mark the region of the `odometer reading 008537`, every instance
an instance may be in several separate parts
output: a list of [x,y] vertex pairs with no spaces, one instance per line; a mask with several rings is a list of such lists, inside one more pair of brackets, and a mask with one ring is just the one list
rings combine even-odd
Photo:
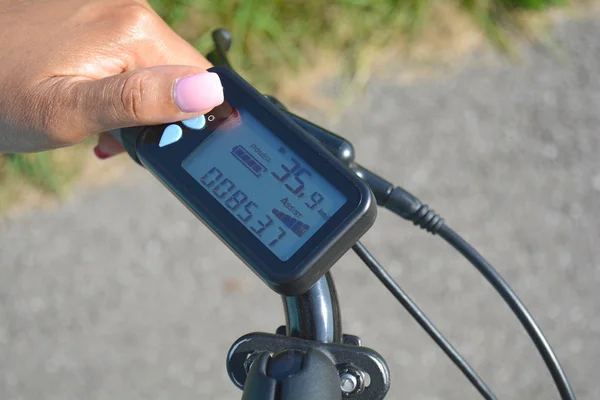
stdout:
[[303,244],[334,214],[347,202],[345,196],[327,181],[272,133],[264,129],[252,116],[242,111],[242,124],[225,124],[217,130],[182,162],[182,167],[212,195],[227,211],[233,215],[274,254],[282,261],[290,259]]

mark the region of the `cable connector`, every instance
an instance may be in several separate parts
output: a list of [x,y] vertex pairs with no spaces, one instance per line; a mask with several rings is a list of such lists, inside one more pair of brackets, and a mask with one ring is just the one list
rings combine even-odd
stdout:
[[422,203],[419,199],[399,186],[394,188],[393,184],[373,172],[358,164],[355,164],[354,169],[355,173],[364,181],[368,184],[375,196],[378,205],[388,209],[404,219],[412,222],[423,229],[435,235],[443,227],[445,222],[443,218],[427,205]]
[[435,235],[444,226],[445,220],[427,205],[423,203],[413,195],[400,187],[395,187],[387,198],[384,206],[401,217],[412,222],[423,229]]

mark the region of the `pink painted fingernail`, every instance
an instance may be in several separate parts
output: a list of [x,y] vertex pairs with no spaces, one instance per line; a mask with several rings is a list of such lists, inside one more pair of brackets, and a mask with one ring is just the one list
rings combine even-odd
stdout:
[[210,72],[207,72],[185,77],[177,80],[174,86],[174,98],[181,111],[188,113],[195,113],[211,109],[223,103],[224,99],[222,84],[218,75]]

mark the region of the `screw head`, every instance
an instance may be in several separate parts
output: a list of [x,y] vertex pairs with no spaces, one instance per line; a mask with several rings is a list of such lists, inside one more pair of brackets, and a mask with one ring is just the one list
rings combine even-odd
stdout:
[[340,386],[343,393],[346,394],[350,394],[356,391],[358,384],[358,379],[352,374],[348,372],[347,372],[345,373],[344,373],[340,376],[341,384]]
[[361,394],[365,391],[366,387],[365,382],[365,376],[363,372],[355,367],[349,364],[346,364],[338,366],[338,370],[340,378],[340,385],[343,397],[349,397]]

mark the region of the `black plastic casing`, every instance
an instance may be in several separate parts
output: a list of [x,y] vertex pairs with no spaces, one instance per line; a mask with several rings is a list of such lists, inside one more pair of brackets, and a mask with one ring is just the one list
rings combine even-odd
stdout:
[[377,211],[376,202],[369,187],[280,110],[232,70],[218,67],[208,70],[219,74],[224,89],[225,99],[233,108],[243,108],[272,133],[287,145],[330,183],[345,195],[347,202],[318,230],[298,250],[288,261],[281,261],[234,216],[228,211],[181,166],[182,161],[204,141],[209,137],[218,126],[218,121],[209,122],[203,131],[192,131],[180,124],[185,133],[178,142],[162,148],[157,145],[166,125],[143,128],[138,137],[135,149],[136,155],[142,165],[150,171],[275,292],[287,296],[294,296],[304,293],[322,277],[341,256],[345,254],[374,223]]
[[324,353],[317,349],[308,349],[306,353],[296,350],[287,350],[272,356],[268,353],[263,353],[253,362],[245,382],[242,400],[305,400],[309,399],[328,400],[342,400],[342,392],[340,387],[338,370],[331,359]]

